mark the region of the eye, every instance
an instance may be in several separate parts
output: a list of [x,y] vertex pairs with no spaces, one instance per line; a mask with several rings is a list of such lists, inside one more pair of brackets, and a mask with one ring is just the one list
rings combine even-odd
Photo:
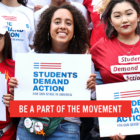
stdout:
[[59,24],[61,22],[59,21],[55,21],[55,24]]
[[132,13],[128,13],[127,15],[132,15]]
[[115,18],[121,17],[120,16],[120,15],[116,15]]
[[69,26],[72,24],[68,22],[66,24]]

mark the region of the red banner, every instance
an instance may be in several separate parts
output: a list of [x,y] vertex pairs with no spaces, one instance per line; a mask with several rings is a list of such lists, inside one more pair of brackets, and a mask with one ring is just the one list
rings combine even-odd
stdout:
[[10,117],[131,117],[131,101],[11,101],[10,104]]

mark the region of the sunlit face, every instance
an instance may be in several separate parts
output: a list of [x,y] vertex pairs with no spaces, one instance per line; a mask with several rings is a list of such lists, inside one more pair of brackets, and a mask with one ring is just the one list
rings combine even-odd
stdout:
[[1,34],[0,35],[0,56],[4,47],[4,42],[5,36]]
[[59,52],[64,52],[66,51],[70,41],[73,37],[74,31],[74,23],[72,14],[66,9],[58,9],[54,14],[51,21],[50,29],[50,33],[53,46],[51,47],[56,47],[51,49],[53,50],[57,50]]
[[114,25],[114,27],[118,33],[119,34],[124,35],[128,35],[134,33],[135,33],[136,27],[137,29],[137,24],[139,20],[138,15],[136,11],[129,2],[124,2],[116,4],[112,10],[111,16],[111,20],[110,21],[112,25],[113,27]]

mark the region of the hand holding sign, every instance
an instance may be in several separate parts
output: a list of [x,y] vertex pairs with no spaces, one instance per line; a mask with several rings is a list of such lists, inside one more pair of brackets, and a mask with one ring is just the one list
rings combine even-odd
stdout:
[[96,74],[91,74],[87,82],[87,87],[85,88],[90,89],[91,89],[91,94],[95,89],[96,81],[95,80]]
[[9,82],[9,90],[14,96],[14,88],[17,88],[18,82],[16,78],[15,77],[11,77],[10,81]]
[[10,100],[13,100],[14,98],[15,97],[11,94],[5,94],[3,98],[4,100],[3,99],[4,104],[8,107],[10,106]]
[[123,140],[127,137],[123,135],[123,137],[119,132],[119,135],[110,136],[111,139],[114,140]]

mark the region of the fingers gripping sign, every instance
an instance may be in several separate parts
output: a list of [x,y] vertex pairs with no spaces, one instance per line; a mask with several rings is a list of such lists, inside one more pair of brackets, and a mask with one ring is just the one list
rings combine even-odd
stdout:
[[14,88],[17,88],[18,86],[18,82],[16,78],[15,77],[11,77],[9,83],[9,90],[14,96]]

